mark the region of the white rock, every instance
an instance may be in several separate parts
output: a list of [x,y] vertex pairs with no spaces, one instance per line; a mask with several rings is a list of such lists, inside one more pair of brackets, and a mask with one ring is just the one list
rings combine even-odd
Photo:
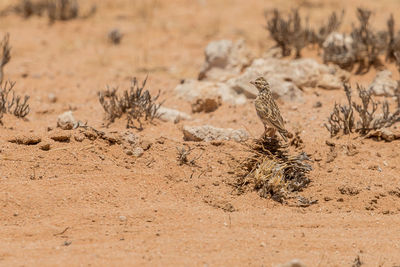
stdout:
[[342,70],[340,73],[336,68],[319,63],[312,59],[303,59],[291,60],[272,58],[261,58],[253,61],[250,67],[245,70],[243,74],[229,80],[227,84],[239,94],[243,94],[249,98],[255,98],[258,93],[257,90],[250,82],[261,76],[265,77],[270,83],[272,92],[283,100],[301,102],[303,101],[302,92],[299,88],[306,87],[315,87],[319,86],[328,89],[337,89],[342,87],[342,83],[348,76],[344,75]]
[[55,94],[53,93],[49,93],[48,95],[48,99],[50,103],[55,103],[57,100],[57,98]]
[[244,95],[240,95],[230,88],[227,84],[218,82],[201,81],[193,80],[185,80],[184,83],[178,85],[175,89],[176,94],[181,97],[188,101],[192,102],[197,99],[207,97],[211,98],[220,97],[222,101],[232,104],[239,105],[246,103],[246,98]]
[[396,81],[392,79],[392,72],[388,70],[384,70],[377,73],[372,83],[369,87],[369,91],[370,89],[374,95],[381,96],[393,96],[396,89],[398,85]]
[[134,149],[133,147],[132,154],[133,156],[137,157],[141,157],[144,153],[144,152],[143,148],[139,147],[135,147]]
[[169,121],[177,123],[178,122],[182,120],[191,120],[191,116],[186,113],[179,111],[174,109],[168,108],[162,106],[158,109],[157,114],[159,114],[161,120],[165,121]]
[[128,131],[125,131],[125,132],[121,134],[121,138],[122,142],[129,144],[131,146],[137,146],[139,143],[139,137],[135,135],[135,134]]
[[[285,81],[283,77],[278,75],[269,75],[264,77],[268,78],[269,85],[270,83],[272,93],[275,99],[280,98],[285,101],[298,102],[303,102],[303,93],[293,82]],[[244,94],[248,98],[253,99],[258,95],[258,91],[254,85],[250,84],[250,81],[254,81],[258,76],[264,76],[257,71],[251,73],[250,71],[237,78],[232,79],[227,82],[228,85],[239,94]]]
[[356,56],[355,51],[353,47],[353,38],[348,35],[336,32],[332,32],[326,39],[323,44],[323,59],[325,63],[330,62],[334,63],[341,67],[348,67],[355,60]]
[[208,125],[201,126],[184,126],[183,128],[184,140],[189,141],[206,141],[206,142],[215,140],[219,141],[226,140],[233,140],[239,142],[248,140],[249,134],[244,130],[240,129],[236,130],[229,128],[218,128]]
[[249,65],[251,60],[250,52],[246,49],[244,40],[240,40],[235,43],[229,40],[219,40],[217,41],[213,41],[208,44],[205,50],[205,62],[199,74],[199,80],[207,79],[208,80],[219,81],[223,81],[230,77],[231,77],[240,73],[244,67]]
[[77,123],[73,115],[72,111],[68,111],[58,116],[57,123],[57,127],[59,127],[64,130],[70,130],[74,128],[77,124]]

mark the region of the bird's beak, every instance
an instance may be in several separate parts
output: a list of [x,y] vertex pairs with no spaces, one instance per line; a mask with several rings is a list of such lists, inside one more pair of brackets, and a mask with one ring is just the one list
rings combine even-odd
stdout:
[[250,81],[250,84],[255,85],[255,82],[254,81]]

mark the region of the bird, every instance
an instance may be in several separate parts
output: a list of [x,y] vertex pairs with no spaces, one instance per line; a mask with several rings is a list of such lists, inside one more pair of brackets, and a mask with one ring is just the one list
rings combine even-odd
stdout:
[[272,135],[275,134],[276,129],[284,140],[286,143],[288,140],[289,132],[285,129],[283,120],[279,109],[276,103],[273,98],[270,86],[267,80],[262,77],[258,77],[256,80],[249,82],[252,84],[258,89],[259,93],[255,100],[255,108],[258,116],[264,125],[264,136],[267,132],[267,127],[269,127]]

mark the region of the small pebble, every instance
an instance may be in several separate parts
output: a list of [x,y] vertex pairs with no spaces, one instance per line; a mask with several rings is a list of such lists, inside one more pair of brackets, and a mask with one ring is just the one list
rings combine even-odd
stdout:
[[48,95],[48,99],[50,103],[55,103],[57,100],[57,98],[54,93],[49,93]]

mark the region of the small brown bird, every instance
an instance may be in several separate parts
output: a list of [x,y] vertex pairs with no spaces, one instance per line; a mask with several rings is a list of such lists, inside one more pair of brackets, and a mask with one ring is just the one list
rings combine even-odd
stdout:
[[255,101],[255,106],[257,114],[263,123],[265,128],[264,134],[268,133],[267,132],[267,126],[272,129],[271,135],[275,134],[276,129],[286,142],[289,140],[287,138],[289,134],[287,130],[284,127],[284,123],[278,107],[274,100],[271,92],[269,83],[262,77],[258,77],[255,81],[249,82],[252,84],[260,91]]

